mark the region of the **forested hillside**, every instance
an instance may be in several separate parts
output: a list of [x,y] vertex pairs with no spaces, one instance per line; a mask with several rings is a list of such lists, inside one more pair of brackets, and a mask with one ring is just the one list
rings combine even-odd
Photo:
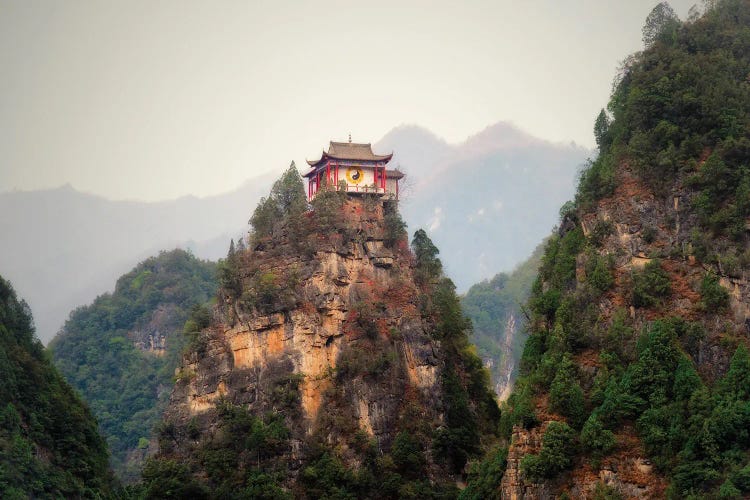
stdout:
[[564,207],[559,233],[548,242],[528,306],[531,313],[531,332],[521,360],[521,375],[501,419],[501,431],[510,444],[475,470],[473,487],[487,497],[501,495],[678,498],[743,498],[750,494],[750,357],[748,353],[750,242],[750,2],[743,0],[709,2],[703,15],[694,9],[688,21],[680,22],[666,3],[658,5],[649,16],[643,31],[646,49],[625,60],[607,109],[596,119],[595,132],[600,154],[583,173],[574,204]]
[[146,260],[118,280],[114,293],[100,296],[92,304],[74,310],[61,332],[50,344],[53,360],[68,381],[80,392],[91,407],[109,444],[114,470],[127,483],[138,477],[154,425],[158,422],[173,382],[174,372],[186,341],[182,328],[194,308],[207,302],[214,296],[217,285],[215,264],[203,261],[182,250],[174,250]]
[[31,313],[25,302],[19,300],[9,282],[0,277],[0,496],[6,499],[39,498],[91,498],[100,497],[110,492],[111,478],[108,465],[106,443],[98,433],[96,422],[88,409],[51,363],[45,353],[42,344],[35,337]]

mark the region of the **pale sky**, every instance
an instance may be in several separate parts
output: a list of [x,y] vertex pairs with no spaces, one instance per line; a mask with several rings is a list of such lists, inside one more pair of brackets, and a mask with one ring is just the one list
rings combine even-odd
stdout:
[[[52,188],[70,182],[74,188],[116,199],[161,200],[189,194],[203,196],[232,190],[248,178],[317,156],[330,139],[374,142],[398,124],[419,124],[451,142],[459,142],[498,121],[509,121],[539,138],[593,146],[593,118],[606,103],[618,62],[641,47],[641,26],[657,0],[623,0],[368,1],[106,1],[0,0],[0,191]],[[683,20],[694,0],[673,0],[671,4]]]

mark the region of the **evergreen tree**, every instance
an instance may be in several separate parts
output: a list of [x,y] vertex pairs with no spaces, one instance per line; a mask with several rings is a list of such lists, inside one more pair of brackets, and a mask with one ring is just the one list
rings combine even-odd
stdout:
[[249,222],[253,226],[255,238],[270,237],[274,229],[282,220],[295,218],[307,209],[307,201],[304,189],[304,183],[293,161],[289,167],[273,185],[269,196],[261,199]]

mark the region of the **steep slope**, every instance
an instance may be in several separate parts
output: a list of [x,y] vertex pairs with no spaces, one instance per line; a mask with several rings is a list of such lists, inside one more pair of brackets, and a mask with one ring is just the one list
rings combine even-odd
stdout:
[[250,250],[233,252],[224,265],[219,303],[208,327],[198,334],[179,371],[159,438],[160,455],[144,469],[144,483],[149,495],[163,496],[165,483],[218,498],[262,496],[394,498],[400,496],[456,495],[455,482],[469,456],[477,455],[485,439],[491,439],[498,413],[486,372],[467,341],[468,320],[463,316],[451,281],[443,277],[436,250],[423,231],[416,232],[413,254],[409,249],[403,224],[393,203],[330,192],[320,192],[307,212],[301,180],[296,170],[290,169],[257,208],[252,220],[255,230]]
[[96,422],[87,408],[46,357],[41,343],[34,337],[32,316],[26,303],[18,300],[11,284],[0,277],[0,492],[3,498],[98,498],[110,491],[111,478],[108,467],[106,443],[97,432]]
[[49,346],[55,363],[65,377],[81,394],[91,407],[109,444],[113,468],[120,479],[128,483],[138,478],[152,429],[159,421],[173,383],[172,379],[186,341],[182,331],[193,307],[204,303],[214,296],[217,286],[215,265],[198,259],[183,250],[173,250],[145,260],[118,280],[113,293],[100,296],[90,305],[76,309]]
[[518,364],[527,336],[526,319],[521,307],[528,299],[540,264],[544,247],[541,243],[529,258],[510,273],[500,273],[491,279],[473,285],[461,300],[463,310],[471,320],[473,325],[471,340],[477,347],[479,355],[491,372],[494,386],[500,400],[505,401],[509,395],[518,372]]
[[6,244],[0,246],[0,271],[15,283],[19,291],[27,298],[35,313],[39,338],[46,343],[58,332],[70,311],[82,304],[90,303],[96,296],[110,290],[113,283],[137,263],[167,248],[181,247],[191,249],[198,257],[215,260],[225,255],[227,241],[240,235],[247,222],[247,214],[268,189],[274,178],[261,177],[252,180],[232,192],[205,198],[185,197],[175,200],[150,203],[130,201],[114,201],[76,191],[69,186],[45,191],[0,193],[0,231]]
[[408,174],[401,204],[404,217],[412,227],[425,227],[440,249],[447,271],[455,277],[458,288],[462,290],[503,270],[511,270],[527,258],[542,239],[546,237],[554,224],[558,207],[573,196],[576,174],[592,151],[573,145],[555,144],[535,138],[507,123],[501,122],[487,128],[459,145],[449,145],[419,127],[398,127],[375,145],[379,151],[394,151],[393,163]]
[[[681,24],[666,4],[659,4],[648,18],[644,32],[648,49],[627,59],[609,105],[610,116],[603,111],[594,127],[601,154],[583,174],[574,205],[564,207],[559,233],[548,243],[529,303],[531,330],[521,362],[521,375],[504,411],[500,429],[511,442],[501,461],[507,465],[500,482],[497,474],[487,496],[548,499],[561,494],[585,498],[740,498],[750,494],[750,439],[750,374],[747,264],[750,166],[750,2],[727,0],[710,3],[706,13]],[[486,464],[475,469],[477,484],[487,486]]]

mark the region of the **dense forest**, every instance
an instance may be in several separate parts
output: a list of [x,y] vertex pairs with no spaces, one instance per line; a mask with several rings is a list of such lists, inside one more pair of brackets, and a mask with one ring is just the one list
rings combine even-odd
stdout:
[[153,428],[159,421],[187,338],[182,330],[194,307],[204,304],[213,298],[217,286],[216,267],[212,262],[202,261],[182,250],[173,250],[145,260],[118,280],[114,292],[100,296],[91,305],[78,308],[72,312],[62,331],[50,344],[53,360],[64,376],[82,395],[89,404],[109,445],[114,470],[123,481],[131,482],[139,477]]
[[98,498],[111,492],[111,484],[106,443],[98,433],[96,422],[88,409],[51,363],[41,343],[35,338],[32,316],[26,303],[18,299],[10,283],[0,277],[0,492],[5,499],[42,498]]
[[[750,206],[750,3],[742,0],[709,1],[703,14],[694,9],[686,22],[680,22],[666,3],[659,4],[648,17],[643,33],[646,49],[625,59],[607,107],[594,123],[599,155],[582,174],[575,201],[563,208],[559,231],[548,241],[530,300],[531,332],[521,359],[521,375],[501,419],[501,432],[508,441],[515,426],[525,436],[546,428],[540,449],[521,457],[520,469],[528,488],[549,488],[566,496],[580,490],[585,475],[596,478],[641,453],[650,459],[642,468],[651,479],[640,484],[654,495],[675,498],[741,498],[750,494],[750,438],[750,367],[746,314],[738,299],[744,299],[749,260],[747,223]],[[509,452],[505,446],[473,471],[475,498],[496,496]],[[626,479],[595,484],[599,498],[628,497]]]

